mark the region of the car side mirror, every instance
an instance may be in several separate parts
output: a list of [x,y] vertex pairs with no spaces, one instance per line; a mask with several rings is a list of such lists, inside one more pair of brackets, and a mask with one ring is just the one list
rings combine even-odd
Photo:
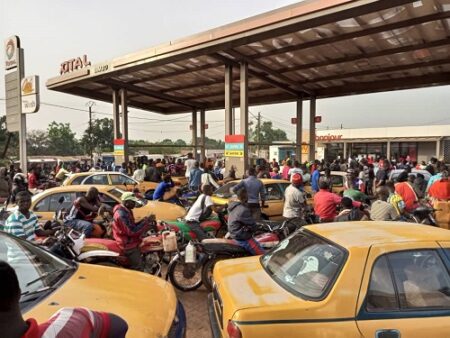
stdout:
[[64,198],[62,195],[58,200],[58,203],[61,204],[63,203],[65,199]]

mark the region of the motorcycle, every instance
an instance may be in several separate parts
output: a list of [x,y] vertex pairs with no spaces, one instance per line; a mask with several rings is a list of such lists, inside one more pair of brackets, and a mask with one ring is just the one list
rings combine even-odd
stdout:
[[426,205],[422,205],[420,206],[414,210],[410,216],[412,221],[419,224],[422,224],[434,226],[438,227],[436,220],[434,216],[434,212],[438,210],[433,208]]
[[[189,245],[175,255],[169,265],[166,280],[170,279],[171,283],[178,289],[184,291],[192,291],[197,289],[203,284],[210,292],[212,289],[210,278],[215,264],[220,260],[227,259],[250,256],[251,254],[239,245],[235,240],[229,239],[206,239],[201,242],[190,242],[195,248],[195,259],[191,263],[187,248]],[[266,251],[277,245],[279,241],[285,238],[296,229],[291,227],[288,221],[284,221],[280,226],[279,222],[269,221],[258,222],[258,229],[255,233],[254,238]]]
[[[153,275],[161,276],[162,264],[167,251],[164,247],[165,234],[170,233],[170,229],[166,227],[160,228],[161,231],[155,231],[156,224],[152,224],[153,229],[148,231],[142,239],[142,243],[139,247],[141,254],[142,264],[144,268],[144,271]],[[124,251],[120,248],[115,240],[106,238],[87,238],[81,251],[87,252],[94,251],[99,249],[108,251],[116,254],[114,259],[114,263],[121,267],[127,268],[131,267]]]
[[[207,233],[209,237],[213,238],[226,236],[227,228],[227,222],[226,211],[222,211],[217,213],[217,217],[213,217],[202,222],[200,222],[200,227]],[[177,233],[179,238],[182,243],[186,243],[197,238],[196,234],[193,232],[187,222],[183,219],[179,219],[176,221],[162,221],[158,222],[157,227],[158,231],[161,231],[167,228]]]

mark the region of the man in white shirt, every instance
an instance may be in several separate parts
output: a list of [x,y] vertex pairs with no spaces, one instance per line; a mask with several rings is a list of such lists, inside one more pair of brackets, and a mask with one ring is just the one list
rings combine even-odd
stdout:
[[301,190],[303,183],[302,177],[300,173],[295,173],[291,178],[291,185],[288,186],[285,191],[285,199],[283,211],[283,217],[288,220],[289,224],[295,225],[295,227],[299,227],[305,224],[304,217],[304,208],[306,205],[306,200],[305,193]]
[[194,168],[196,161],[193,157],[193,155],[192,153],[188,153],[188,158],[185,162],[185,177],[189,179],[190,175],[190,171]]
[[208,237],[205,231],[201,228],[200,223],[205,220],[211,215],[212,211],[218,211],[222,208],[218,207],[215,207],[213,201],[211,197],[213,193],[213,189],[211,185],[203,185],[203,193],[198,197],[196,201],[189,210],[185,218],[188,225],[195,234],[198,241],[200,241]]
[[303,175],[303,171],[300,167],[300,163],[297,161],[294,162],[294,167],[290,169],[289,168],[288,176],[290,177],[290,181],[292,182],[292,178],[294,174],[299,173],[297,174]]

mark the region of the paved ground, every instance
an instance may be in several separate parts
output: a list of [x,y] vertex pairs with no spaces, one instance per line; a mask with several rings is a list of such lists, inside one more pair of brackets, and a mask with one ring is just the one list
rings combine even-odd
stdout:
[[207,297],[208,293],[206,289],[202,285],[198,290],[190,292],[183,292],[177,290],[177,294],[179,299],[182,303],[185,308],[186,313],[187,317],[187,334],[186,338],[211,338],[211,333],[209,323],[209,319],[207,309]]

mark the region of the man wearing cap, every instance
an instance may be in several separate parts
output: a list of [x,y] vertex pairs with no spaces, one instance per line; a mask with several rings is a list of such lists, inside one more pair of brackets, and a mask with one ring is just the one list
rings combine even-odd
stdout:
[[115,206],[113,210],[113,217],[112,230],[114,239],[120,248],[125,254],[129,261],[131,269],[143,271],[143,267],[142,263],[141,254],[139,247],[141,243],[141,236],[148,228],[148,218],[146,217],[136,224],[135,221],[134,216],[132,211],[139,201],[132,192],[124,192],[121,197],[122,203]]
[[291,224],[299,227],[305,224],[303,211],[306,204],[306,200],[304,192],[300,189],[302,189],[303,182],[301,174],[297,173],[294,173],[291,178],[291,184],[286,188],[285,193],[285,199],[283,211],[283,217]]

